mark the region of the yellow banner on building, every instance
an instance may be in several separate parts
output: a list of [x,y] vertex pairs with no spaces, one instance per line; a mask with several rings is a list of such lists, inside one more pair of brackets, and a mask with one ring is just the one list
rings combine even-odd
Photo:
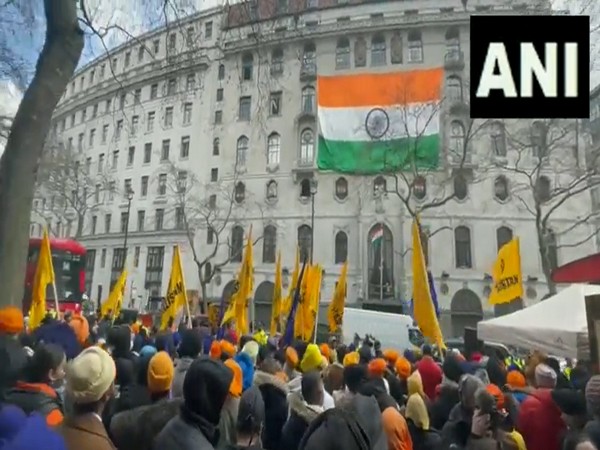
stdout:
[[523,285],[520,252],[519,238],[514,238],[499,250],[497,258],[492,269],[493,284],[491,293],[489,297],[489,304],[494,305],[508,303],[519,298],[523,298]]

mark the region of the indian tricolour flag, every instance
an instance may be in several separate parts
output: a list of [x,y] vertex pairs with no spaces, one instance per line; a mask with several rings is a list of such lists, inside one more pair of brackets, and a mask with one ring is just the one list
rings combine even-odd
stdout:
[[373,232],[371,236],[371,242],[373,246],[380,245],[382,241],[384,233],[382,225],[373,231]]
[[404,169],[415,165],[419,168],[436,168],[439,162],[440,132],[439,110],[444,72],[442,68],[386,73],[365,73],[361,74],[318,77],[318,117],[320,130],[318,154],[318,167],[323,170],[330,170],[349,173],[374,173]]

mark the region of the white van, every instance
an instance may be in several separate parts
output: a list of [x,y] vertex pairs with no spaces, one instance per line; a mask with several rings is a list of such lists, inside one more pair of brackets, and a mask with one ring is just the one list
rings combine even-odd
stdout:
[[343,324],[342,326],[344,343],[348,345],[353,342],[356,333],[362,339],[368,334],[373,336],[381,342],[382,349],[393,349],[402,352],[408,349],[412,350],[416,347],[420,347],[424,344],[424,339],[422,334],[418,327],[414,326],[412,317],[406,315],[359,309],[353,308],[344,308]]

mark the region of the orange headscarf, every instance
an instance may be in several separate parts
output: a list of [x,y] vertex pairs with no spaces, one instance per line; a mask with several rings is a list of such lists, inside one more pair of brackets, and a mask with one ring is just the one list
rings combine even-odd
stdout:
[[491,394],[495,398],[496,402],[496,408],[499,410],[503,410],[505,407],[505,399],[504,395],[498,386],[494,384],[488,384],[486,387],[487,392]]
[[385,373],[387,366],[386,361],[382,358],[374,358],[368,365],[368,371],[371,376],[378,377],[382,377]]
[[14,306],[6,306],[0,310],[0,332],[8,334],[18,334],[24,331],[24,319],[23,314],[21,309]]
[[216,359],[220,359],[222,352],[221,347],[218,341],[212,341],[210,349],[209,354],[211,358]]
[[383,352],[383,357],[387,362],[389,365],[394,366],[399,357],[399,353],[396,351],[392,349],[388,349]]
[[412,371],[412,367],[410,361],[404,357],[399,357],[396,362],[395,365],[396,372],[399,378],[406,379],[410,376]]

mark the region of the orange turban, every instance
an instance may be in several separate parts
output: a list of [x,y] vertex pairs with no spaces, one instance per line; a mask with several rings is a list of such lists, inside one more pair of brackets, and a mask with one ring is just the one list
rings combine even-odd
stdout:
[[0,309],[0,332],[8,334],[17,334],[21,333],[24,329],[24,321],[23,314],[21,309],[14,306],[8,306]]
[[399,357],[396,361],[395,366],[396,372],[399,378],[403,379],[407,379],[411,374],[412,369],[411,364],[409,360],[403,357]]
[[230,384],[229,393],[232,396],[238,398],[242,395],[243,381],[243,375],[242,370],[239,364],[232,359],[227,359],[224,364],[233,372],[233,378]]
[[133,333],[137,335],[138,333],[139,335],[140,327],[140,323],[136,322],[137,323],[133,323],[130,328]]
[[396,362],[399,357],[399,356],[398,352],[392,349],[388,349],[383,352],[383,358],[391,365],[395,365]]
[[522,388],[526,387],[526,381],[525,377],[522,373],[517,370],[513,370],[508,372],[506,379],[508,385],[515,388]]
[[327,359],[328,363],[330,362],[331,358],[331,350],[328,344],[324,343],[320,345],[320,351],[323,356]]
[[491,394],[495,398],[496,402],[496,408],[499,410],[503,410],[505,406],[505,400],[504,395],[498,386],[494,384],[488,384],[486,387],[487,392]]
[[69,325],[73,330],[77,338],[78,342],[82,345],[86,343],[90,333],[89,328],[89,324],[86,318],[80,315],[74,315],[69,323]]
[[376,376],[380,377],[384,375],[387,368],[387,364],[384,358],[375,358],[369,363],[368,367],[368,371],[371,376]]
[[299,357],[297,351],[292,347],[290,346],[286,348],[285,353],[285,358],[288,365],[295,369],[298,366],[299,362]]
[[220,359],[222,352],[221,347],[218,341],[213,341],[211,345],[209,354],[211,358],[216,359]]
[[222,340],[219,342],[221,353],[221,354],[225,354],[231,357],[235,356],[236,352],[235,346],[233,344],[226,340]]

